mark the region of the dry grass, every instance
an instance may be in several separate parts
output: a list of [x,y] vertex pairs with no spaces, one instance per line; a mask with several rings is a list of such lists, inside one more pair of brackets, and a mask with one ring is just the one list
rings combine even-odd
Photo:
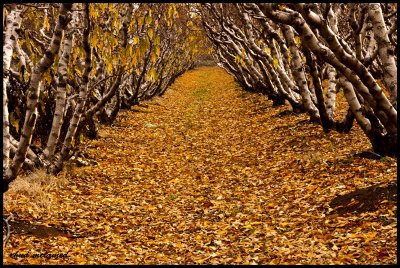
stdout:
[[32,210],[33,214],[40,214],[45,211],[49,212],[51,207],[55,202],[52,197],[55,195],[51,193],[67,182],[66,175],[62,174],[56,177],[46,173],[42,168],[31,173],[20,176],[10,184],[9,190],[3,195],[3,207],[4,211],[15,212],[23,204],[29,204],[29,208]]

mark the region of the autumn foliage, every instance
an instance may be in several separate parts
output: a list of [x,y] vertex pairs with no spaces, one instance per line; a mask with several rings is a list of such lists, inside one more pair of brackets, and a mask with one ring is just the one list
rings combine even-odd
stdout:
[[[36,234],[13,234],[3,253],[5,263],[14,264],[212,264],[396,264],[397,231],[396,206],[396,161],[390,158],[374,160],[354,156],[354,152],[364,148],[367,139],[359,127],[354,127],[347,135],[334,132],[324,133],[318,125],[306,123],[307,114],[292,114],[283,106],[276,108],[261,95],[243,92],[226,72],[218,67],[190,70],[177,80],[163,97],[144,102],[132,111],[124,111],[118,117],[114,125],[100,128],[100,139],[81,143],[86,149],[86,158],[98,161],[97,166],[75,167],[58,175],[67,182],[50,190],[51,209],[32,205],[38,202],[12,187],[5,197],[5,213],[13,212],[15,218],[28,220],[37,225],[42,224],[68,230],[68,234],[51,232],[45,237]],[[23,253],[46,252],[53,253],[68,253],[69,259],[11,258],[9,254],[17,252]]]
[[192,67],[204,44],[200,44],[202,35],[196,15],[190,13],[190,4],[115,4],[99,3],[95,4],[28,4],[24,5],[10,4],[3,7],[5,18],[3,25],[6,29],[3,59],[3,122],[4,126],[3,141],[3,191],[7,190],[8,184],[17,177],[20,171],[43,167],[55,175],[62,170],[64,162],[74,155],[76,146],[85,137],[96,138],[99,124],[112,124],[121,109],[127,109],[143,100],[162,95],[168,87],[181,74]]
[[305,3],[64,3],[11,3],[3,5],[3,214],[3,258],[5,264],[393,264],[397,263],[397,76],[397,5],[392,3],[373,4]]
[[[219,64],[236,78],[238,82],[245,90],[263,93],[277,105],[281,105],[288,101],[294,112],[308,112],[311,121],[319,123],[327,133],[332,130],[346,132],[350,130],[354,121],[358,123],[371,143],[373,151],[383,156],[395,156],[397,151],[397,59],[395,55],[397,40],[396,22],[397,4],[307,4],[303,3],[287,4],[272,3],[219,4],[203,4],[200,9],[204,28],[215,49]],[[348,104],[347,112],[340,119],[336,119],[336,93],[343,91]]]

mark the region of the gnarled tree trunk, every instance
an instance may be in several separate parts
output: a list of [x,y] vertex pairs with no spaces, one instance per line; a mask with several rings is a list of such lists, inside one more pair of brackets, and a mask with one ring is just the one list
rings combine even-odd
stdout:
[[41,79],[43,73],[53,64],[55,57],[59,50],[63,32],[70,20],[70,15],[69,13],[72,8],[72,4],[62,4],[59,10],[60,14],[49,46],[45,53],[35,66],[33,70],[29,86],[27,109],[21,137],[19,142],[18,147],[12,162],[6,172],[5,177],[3,175],[3,181],[4,187],[3,192],[8,189],[8,184],[15,179],[25,160],[27,150],[31,140],[37,117],[37,105],[40,92],[40,88],[39,86]]

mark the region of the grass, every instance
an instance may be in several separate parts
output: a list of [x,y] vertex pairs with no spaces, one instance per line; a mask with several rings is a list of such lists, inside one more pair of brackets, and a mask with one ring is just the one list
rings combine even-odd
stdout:
[[34,214],[38,214],[44,211],[50,211],[50,208],[54,203],[51,192],[57,189],[68,181],[65,176],[60,176],[56,177],[46,173],[42,168],[28,174],[20,176],[10,184],[9,190],[3,195],[3,209],[8,210],[7,207],[16,207],[22,200],[29,203]]
[[194,91],[193,95],[201,100],[203,100],[207,95],[209,93],[207,89],[203,88],[199,88],[198,90]]
[[209,97],[209,93],[210,93],[208,89],[204,87],[201,87],[192,93],[193,99],[193,100],[187,103],[185,108],[188,110],[184,113],[185,119],[186,117],[185,127],[188,129],[192,129],[194,126],[193,118],[196,113],[198,113],[201,108],[201,107],[205,100]]

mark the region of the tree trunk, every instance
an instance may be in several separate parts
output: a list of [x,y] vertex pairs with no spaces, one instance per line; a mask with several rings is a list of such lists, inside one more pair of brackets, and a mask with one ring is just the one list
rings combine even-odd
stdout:
[[336,71],[329,63],[326,69],[326,74],[328,82],[328,84],[326,96],[326,104],[327,114],[329,118],[329,119],[333,121],[335,116],[336,92],[337,94],[336,87]]
[[376,40],[378,47],[378,55],[382,62],[383,76],[383,81],[385,85],[390,91],[390,99],[393,106],[397,111],[397,67],[396,62],[394,57],[395,55],[394,50],[391,46],[391,43],[388,36],[388,33],[385,22],[383,17],[381,8],[379,3],[377,4],[370,4],[368,10],[368,14],[371,20],[373,26],[374,38]]
[[283,27],[283,32],[286,40],[288,44],[291,55],[291,61],[293,74],[300,91],[302,97],[303,105],[305,109],[309,114],[311,118],[311,121],[320,122],[320,116],[319,112],[313,103],[311,99],[311,95],[308,87],[303,65],[301,61],[300,53],[299,53],[298,49],[294,40],[294,34],[291,26],[285,25]]
[[52,159],[54,155],[57,142],[59,138],[61,127],[63,123],[65,106],[66,106],[66,96],[67,76],[67,72],[68,64],[72,49],[73,43],[73,39],[72,26],[71,29],[67,31],[65,35],[63,51],[58,65],[58,79],[56,97],[56,102],[52,126],[47,143],[46,147],[43,154],[46,159]]
[[82,83],[80,87],[78,101],[71,121],[65,138],[63,144],[61,151],[61,155],[57,162],[55,166],[51,168],[51,173],[58,173],[62,168],[64,162],[68,156],[70,151],[73,138],[74,137],[80,122],[81,117],[85,106],[87,95],[89,78],[88,77],[92,67],[91,64],[91,48],[89,42],[90,27],[89,8],[89,4],[84,4],[85,8],[84,17],[83,45],[85,53],[85,64],[84,71],[82,77]]
[[40,83],[42,74],[53,64],[55,57],[59,50],[63,32],[70,20],[69,13],[72,8],[72,4],[62,4],[60,8],[60,15],[53,33],[51,42],[43,57],[38,62],[32,72],[29,88],[27,108],[24,124],[22,129],[22,133],[15,156],[14,155],[13,161],[6,173],[5,179],[3,182],[6,186],[17,177],[17,175],[25,160],[27,150],[31,140],[37,117],[37,107],[40,91],[39,85]]
[[9,73],[14,48],[17,42],[18,36],[16,29],[19,29],[21,21],[21,17],[20,15],[22,10],[17,6],[13,4],[11,12],[7,15],[5,19],[6,23],[5,28],[5,33],[3,49],[3,74],[4,72],[3,81],[3,177],[5,174],[9,167],[10,161],[10,143],[9,122],[8,101],[7,90],[7,86],[9,79]]
[[310,71],[315,91],[317,101],[317,105],[320,116],[321,124],[323,128],[324,132],[329,132],[333,125],[333,122],[328,116],[325,104],[320,76],[318,69],[317,63],[315,57],[310,51],[308,48],[304,48],[304,54],[306,58],[306,60],[310,68]]

